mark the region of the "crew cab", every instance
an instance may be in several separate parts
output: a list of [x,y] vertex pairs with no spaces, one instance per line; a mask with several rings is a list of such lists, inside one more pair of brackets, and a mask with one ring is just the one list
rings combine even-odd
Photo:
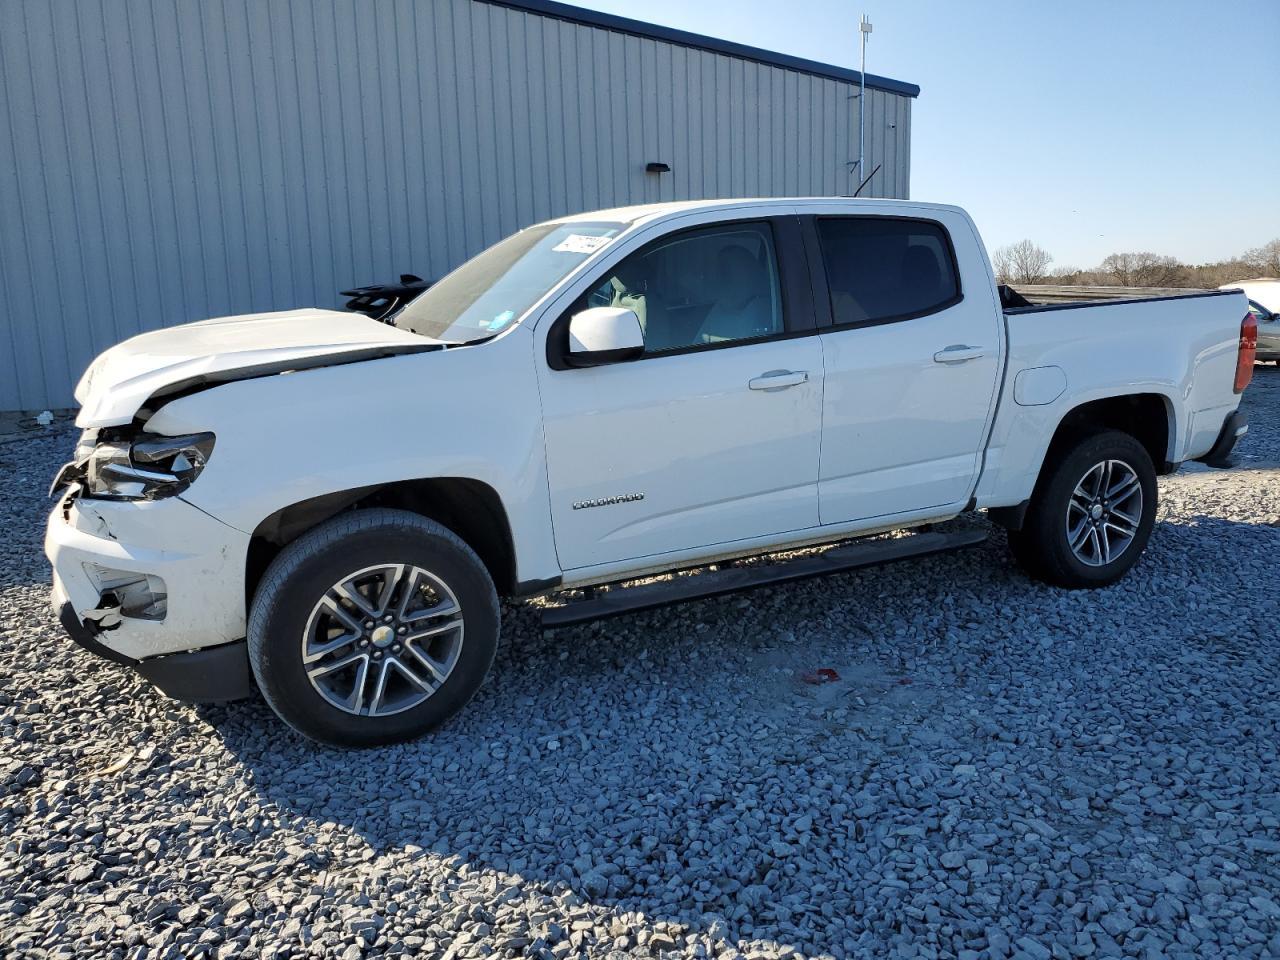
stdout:
[[[306,735],[332,744],[365,745],[414,738],[451,717],[477,691],[496,653],[502,597],[521,598],[715,564],[726,568],[550,607],[548,625],[969,545],[975,535],[930,531],[875,538],[981,510],[1007,529],[1013,553],[1032,576],[1068,589],[1113,584],[1137,561],[1154,527],[1158,476],[1193,458],[1223,465],[1246,425],[1237,407],[1252,370],[1256,327],[1240,291],[1123,302],[1005,307],[974,222],[956,206],[849,198],[673,202],[582,214],[532,226],[479,253],[383,323],[364,316],[314,309],[212,320],[144,333],[101,354],[78,384],[80,443],[59,476],[45,546],[54,569],[52,602],[70,635],[89,650],[131,666],[179,699],[229,699],[259,690],[279,716]],[[850,541],[785,564],[732,565],[739,557]]]

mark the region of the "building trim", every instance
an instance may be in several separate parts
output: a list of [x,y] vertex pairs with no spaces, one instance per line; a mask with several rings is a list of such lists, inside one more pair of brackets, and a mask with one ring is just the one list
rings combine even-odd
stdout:
[[[825,78],[857,84],[863,79],[859,71],[636,20],[586,9],[553,0],[478,0],[488,4],[510,8],[560,20],[658,40],[683,46],[722,54]],[[866,74],[866,87],[915,98],[921,93],[918,85],[879,76]]]

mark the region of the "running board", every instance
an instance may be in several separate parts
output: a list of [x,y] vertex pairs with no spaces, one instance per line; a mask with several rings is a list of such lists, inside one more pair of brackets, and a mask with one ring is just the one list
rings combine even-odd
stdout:
[[616,587],[599,596],[542,609],[541,627],[552,629],[659,607],[862,568],[875,566],[978,546],[989,538],[985,528],[946,533],[927,532],[890,539],[855,542],[831,548],[819,554],[777,564],[733,568],[681,577],[669,581],[628,588]]

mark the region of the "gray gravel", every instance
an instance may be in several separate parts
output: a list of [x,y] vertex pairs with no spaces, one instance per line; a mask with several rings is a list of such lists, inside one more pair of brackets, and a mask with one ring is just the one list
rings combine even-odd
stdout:
[[[462,716],[430,740],[361,754],[327,751],[295,737],[258,702],[199,709],[168,702],[125,670],[89,659],[64,640],[46,608],[47,574],[39,548],[46,481],[71,444],[67,433],[0,444],[4,534],[0,581],[0,954],[26,956],[594,956],[1107,957],[1280,957],[1280,368],[1260,366],[1245,402],[1253,424],[1236,471],[1192,469],[1161,481],[1163,509],[1148,556],[1124,583],[1103,592],[1066,593],[1031,584],[1014,569],[1000,535],[977,551],[540,635],[531,607],[510,607],[494,674]],[[811,687],[797,674],[832,667],[840,680]]]

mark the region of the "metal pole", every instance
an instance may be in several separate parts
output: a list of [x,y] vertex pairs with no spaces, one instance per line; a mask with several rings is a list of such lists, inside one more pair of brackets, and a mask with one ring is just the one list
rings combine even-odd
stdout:
[[866,57],[866,45],[868,36],[872,31],[872,25],[864,12],[860,20],[861,58],[859,106],[859,154],[858,169],[860,178],[865,177],[865,108],[866,86],[865,79]]

